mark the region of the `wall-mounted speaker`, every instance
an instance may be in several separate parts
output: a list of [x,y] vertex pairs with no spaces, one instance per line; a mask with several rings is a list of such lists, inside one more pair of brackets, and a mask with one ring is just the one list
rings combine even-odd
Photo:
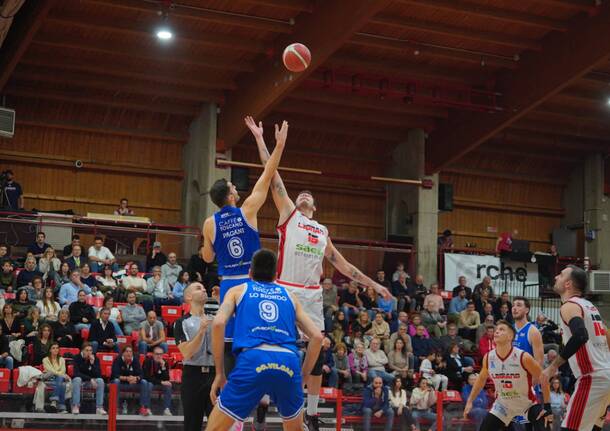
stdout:
[[440,183],[438,190],[438,209],[441,211],[453,211],[453,184],[446,184]]

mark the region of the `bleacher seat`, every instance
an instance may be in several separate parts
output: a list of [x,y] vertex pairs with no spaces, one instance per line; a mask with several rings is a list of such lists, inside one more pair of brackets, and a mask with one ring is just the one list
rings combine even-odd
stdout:
[[182,353],[178,352],[172,352],[170,355],[169,364],[171,368],[180,367],[182,367],[184,358],[183,357]]
[[110,379],[112,372],[112,366],[110,365],[106,365],[101,367],[101,371],[102,377],[108,380],[109,379]]
[[186,314],[190,312],[190,304],[184,303],[182,305],[183,314]]
[[8,292],[4,293],[4,299],[7,300],[12,300],[16,299],[16,293],[14,292]]
[[170,369],[169,371],[170,381],[173,383],[181,384],[182,382],[182,370],[180,369]]
[[87,341],[89,336],[89,329],[85,328],[83,328],[80,332],[81,337],[83,341]]
[[456,390],[445,390],[443,394],[443,399],[445,402],[452,403],[463,403],[463,401],[460,392]]
[[11,371],[8,369],[4,368],[0,368],[0,393],[6,393],[10,392],[10,387]]
[[60,348],[60,356],[64,357],[68,356],[74,356],[79,354],[80,352],[81,351],[77,348],[67,348],[63,347],[65,348]]
[[129,346],[133,347],[133,340],[132,336],[117,336],[117,342],[120,350],[122,350],[125,346]]
[[35,391],[35,386],[28,388],[27,386],[19,387],[17,383],[19,376],[19,368],[15,368],[12,375],[14,384],[13,385],[13,393],[29,394],[33,394]]
[[174,353],[179,352],[179,350],[177,346],[175,338],[169,337],[168,336],[166,340],[168,347],[168,353]]
[[173,325],[175,321],[182,317],[182,308],[179,306],[167,306],[163,305],[165,306],[161,306],[161,316],[164,321],[169,325]]
[[102,373],[102,377],[106,378],[110,378],[112,364],[114,360],[119,354],[112,352],[101,352],[96,354],[96,356],[100,362],[100,366]]

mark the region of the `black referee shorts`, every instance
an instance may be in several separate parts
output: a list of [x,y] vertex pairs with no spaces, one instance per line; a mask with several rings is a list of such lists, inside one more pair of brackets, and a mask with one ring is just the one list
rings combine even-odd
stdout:
[[213,405],[210,398],[211,387],[215,377],[215,371],[214,367],[204,367],[189,365],[183,365],[183,377],[181,387],[181,397],[184,414],[184,431],[201,431],[203,426],[203,418],[205,414],[208,418],[213,408]]

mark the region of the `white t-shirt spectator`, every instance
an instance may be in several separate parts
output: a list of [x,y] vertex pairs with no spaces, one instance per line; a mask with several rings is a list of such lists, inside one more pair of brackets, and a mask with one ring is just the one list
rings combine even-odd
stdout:
[[93,246],[91,246],[88,250],[88,254],[89,258],[94,257],[95,257],[103,261],[104,260],[112,260],[115,258],[114,256],[107,247],[103,246],[98,250]]

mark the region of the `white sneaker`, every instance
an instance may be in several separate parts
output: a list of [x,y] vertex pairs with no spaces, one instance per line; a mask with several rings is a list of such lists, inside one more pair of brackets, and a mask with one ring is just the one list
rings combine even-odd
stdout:
[[79,408],[79,406],[73,406],[72,409],[72,414],[77,415],[80,413]]
[[99,415],[107,415],[107,413],[104,409],[103,407],[98,407],[100,408],[96,408],[96,414]]
[[166,408],[163,412],[163,416],[173,416],[173,415],[169,408]]

